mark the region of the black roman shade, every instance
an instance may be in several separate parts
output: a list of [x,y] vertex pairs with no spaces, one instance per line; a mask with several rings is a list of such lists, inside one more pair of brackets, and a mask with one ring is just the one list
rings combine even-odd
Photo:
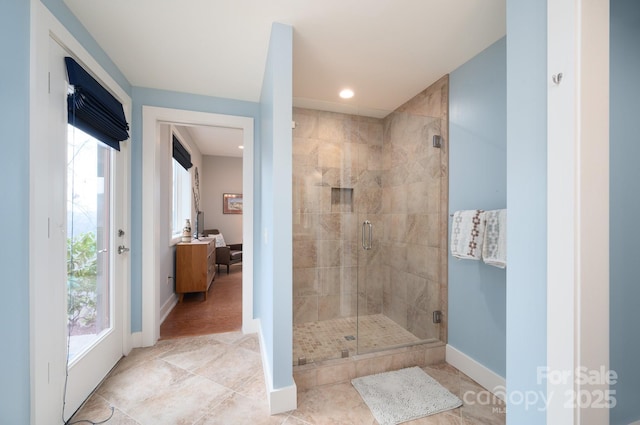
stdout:
[[192,164],[190,154],[184,147],[180,142],[174,134],[173,136],[173,158],[183,167],[187,170],[192,167]]
[[128,128],[122,104],[112,95],[72,58],[65,56],[65,60],[69,82],[74,88],[73,92],[69,94],[67,99],[68,113],[68,123],[91,135],[116,150],[120,150],[120,142],[129,139]]

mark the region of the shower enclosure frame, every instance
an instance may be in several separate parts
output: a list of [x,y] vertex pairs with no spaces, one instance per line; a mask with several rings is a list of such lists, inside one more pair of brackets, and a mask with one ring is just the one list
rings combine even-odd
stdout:
[[[302,364],[432,342],[446,343],[448,184],[448,110],[430,111],[428,107],[438,95],[442,104],[448,104],[448,78],[444,78],[383,119],[294,108],[295,131],[293,143],[294,161],[294,365]],[[395,331],[380,338],[377,344],[365,345],[367,326],[374,326],[365,319],[379,315],[417,336],[413,341],[392,341]],[[332,340],[339,347],[330,356],[310,354],[304,350],[315,345],[326,345]],[[334,319],[346,321],[356,318],[332,335],[330,327],[323,327]],[[442,143],[438,148],[431,143],[434,136],[440,136]],[[306,329],[306,337],[300,337],[300,329]],[[326,337],[324,341],[314,340],[317,335]],[[432,323],[435,317],[442,319],[440,323]],[[429,267],[420,268],[423,262]]]

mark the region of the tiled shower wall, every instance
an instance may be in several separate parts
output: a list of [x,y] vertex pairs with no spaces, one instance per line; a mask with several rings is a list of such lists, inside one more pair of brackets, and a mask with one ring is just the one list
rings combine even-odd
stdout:
[[[299,323],[368,314],[384,314],[422,339],[436,338],[446,341],[446,327],[431,323],[433,310],[446,310],[446,280],[448,125],[448,77],[447,75],[385,118],[381,119],[295,108],[293,115],[296,126],[293,132],[293,196],[294,248],[293,269],[294,323]],[[373,249],[366,251],[360,247],[361,225],[365,219],[373,223]],[[442,135],[442,149],[431,147],[434,134]]]
[[[357,272],[359,249],[359,230],[362,217],[379,214],[382,204],[382,152],[383,122],[378,119],[295,108],[293,118],[296,124],[293,134],[293,269],[294,324],[305,322],[355,316],[357,312]],[[379,314],[382,310],[382,280],[379,279],[379,291],[375,298],[375,309]]]

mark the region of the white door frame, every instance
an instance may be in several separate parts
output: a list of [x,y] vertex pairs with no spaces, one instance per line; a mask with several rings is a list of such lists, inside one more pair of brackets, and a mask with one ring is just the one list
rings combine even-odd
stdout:
[[[66,359],[66,316],[61,309],[61,303],[65,302],[65,291],[50,283],[51,267],[59,267],[60,257],[64,262],[65,254],[49,250],[48,240],[53,237],[66,238],[60,232],[66,219],[60,211],[50,212],[49,198],[53,192],[62,199],[64,192],[59,192],[62,180],[53,174],[49,153],[51,144],[48,132],[49,106],[48,98],[49,38],[56,40],[75,56],[122,103],[127,121],[131,122],[131,100],[126,92],[39,0],[31,0],[30,105],[30,159],[29,172],[30,180],[29,241],[30,273],[29,278],[30,308],[31,424],[44,424],[62,416],[62,404]],[[122,284],[121,298],[122,312],[121,317],[123,354],[128,354],[132,345],[130,327],[130,269],[128,258],[121,275],[117,276]],[[122,195],[123,209],[122,226],[127,230],[130,216],[128,176],[124,176],[125,191]],[[127,164],[122,172],[128,172],[131,167]],[[128,246],[128,237],[121,241]],[[62,263],[63,272],[67,267]]]
[[[563,379],[547,379],[547,423],[605,425],[609,423],[609,409],[601,407],[611,401],[607,382],[583,382],[578,373],[578,367],[606,379],[600,368],[609,369],[609,89],[609,0],[558,0],[548,3],[548,141],[547,282],[547,366],[550,372]],[[593,403],[583,401],[586,395]]]
[[214,126],[243,129],[243,200],[244,206],[242,222],[243,226],[243,268],[242,291],[242,329],[245,334],[257,332],[257,323],[253,316],[253,223],[254,191],[254,118],[148,106],[143,106],[142,113],[143,119],[142,152],[143,156],[142,171],[142,336],[141,346],[153,346],[160,337],[160,305],[159,236],[161,224],[157,212],[160,208],[160,177],[159,164],[161,152],[168,151],[162,147],[159,135],[159,124],[169,124],[192,126]]

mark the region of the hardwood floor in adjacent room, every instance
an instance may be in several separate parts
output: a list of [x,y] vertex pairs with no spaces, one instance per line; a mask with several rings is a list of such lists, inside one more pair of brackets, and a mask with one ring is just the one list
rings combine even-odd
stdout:
[[216,274],[214,283],[210,286],[206,302],[203,293],[184,294],[183,302],[177,304],[162,324],[160,330],[160,339],[165,339],[238,331],[242,329],[242,266],[235,265],[231,267],[228,276],[224,267]]

